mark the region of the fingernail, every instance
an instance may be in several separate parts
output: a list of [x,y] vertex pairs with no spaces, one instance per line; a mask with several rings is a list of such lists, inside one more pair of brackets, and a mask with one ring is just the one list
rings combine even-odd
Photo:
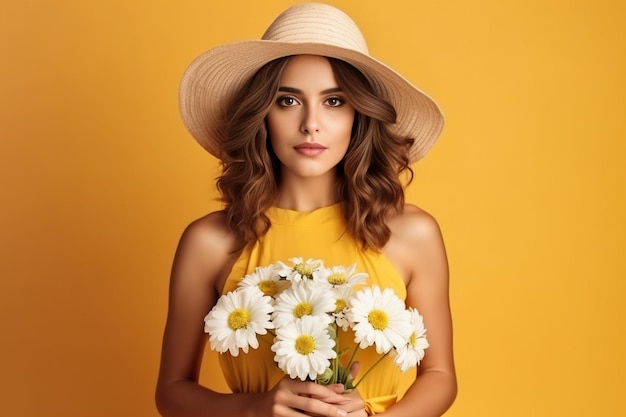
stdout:
[[337,415],[341,417],[343,417],[347,416],[347,412],[345,410],[339,409],[337,411]]

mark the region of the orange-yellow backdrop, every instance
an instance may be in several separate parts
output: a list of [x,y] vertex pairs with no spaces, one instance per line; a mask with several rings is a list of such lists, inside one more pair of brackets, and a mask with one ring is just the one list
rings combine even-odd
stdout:
[[[395,67],[437,99],[447,114],[447,129],[431,154],[415,167],[417,176],[408,198],[439,218],[449,250],[460,393],[448,416],[624,416],[625,368],[625,170],[621,161],[626,153],[626,8],[621,0],[470,1],[389,1],[339,0],[330,2],[346,10],[362,27],[373,55]],[[186,134],[177,114],[177,82],[187,63],[204,49],[224,42],[257,37],[289,1],[27,0],[3,2],[0,14],[0,239],[0,414],[10,416],[157,416],[152,400],[166,305],[169,266],[179,233],[188,222],[216,207],[212,180],[218,165]],[[202,374],[213,387],[223,387],[213,371]]]

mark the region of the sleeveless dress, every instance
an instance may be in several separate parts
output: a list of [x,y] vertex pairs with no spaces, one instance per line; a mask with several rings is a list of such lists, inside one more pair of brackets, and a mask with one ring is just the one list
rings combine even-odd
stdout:
[[[268,233],[253,246],[244,250],[234,265],[225,283],[222,294],[235,290],[239,281],[258,266],[263,266],[282,261],[286,263],[293,257],[311,258],[323,260],[326,266],[342,265],[346,267],[356,262],[356,271],[369,274],[367,284],[393,289],[397,296],[405,301],[406,291],[403,280],[393,265],[380,253],[371,250],[363,251],[355,240],[347,233],[339,203],[309,212],[301,212],[272,207],[266,212],[272,223]],[[269,344],[260,342],[259,348],[249,350],[247,354],[241,352],[236,358],[226,352],[218,356],[227,383],[233,392],[262,392],[270,390],[285,374],[276,365]],[[369,414],[380,413],[396,402],[400,394],[399,390],[406,385],[406,375],[402,374],[388,355],[370,372],[358,387],[359,392],[366,402],[366,409]],[[359,350],[355,359],[362,363],[356,381],[380,358],[373,347]],[[340,348],[349,347],[346,362],[354,348],[353,335],[350,331],[340,335]]]

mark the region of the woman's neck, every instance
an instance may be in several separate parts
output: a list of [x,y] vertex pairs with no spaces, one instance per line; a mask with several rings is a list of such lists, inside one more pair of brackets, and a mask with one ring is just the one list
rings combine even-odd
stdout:
[[339,202],[337,190],[338,184],[335,172],[326,175],[314,177],[308,177],[286,176],[282,178],[279,187],[278,196],[275,203],[275,207],[298,211],[312,211],[319,208],[329,206]]

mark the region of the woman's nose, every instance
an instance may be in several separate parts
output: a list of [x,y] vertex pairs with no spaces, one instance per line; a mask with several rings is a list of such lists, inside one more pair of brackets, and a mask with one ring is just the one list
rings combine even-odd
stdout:
[[301,132],[310,134],[319,131],[319,124],[318,115],[316,110],[311,108],[312,107],[307,107],[304,112],[303,117],[301,128]]

